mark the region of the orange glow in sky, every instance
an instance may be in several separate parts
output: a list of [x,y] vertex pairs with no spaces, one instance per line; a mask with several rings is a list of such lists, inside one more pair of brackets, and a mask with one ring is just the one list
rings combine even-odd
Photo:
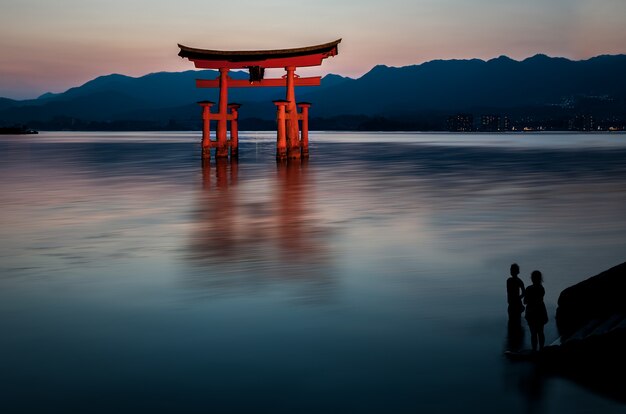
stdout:
[[58,0],[51,2],[36,0],[2,0],[0,25],[0,96],[20,99],[35,97],[47,91],[60,92],[99,76],[114,73],[136,76],[162,71],[178,71],[192,69],[191,63],[178,57],[177,42],[194,47],[216,49],[260,49],[297,47],[323,43],[343,37],[337,57],[327,60],[315,74],[335,73],[356,78],[378,64],[397,66],[416,64],[435,59],[493,58],[503,54],[520,60],[537,53],[581,59],[603,54],[626,53],[626,3],[622,0],[597,0],[592,2],[579,0],[527,0],[523,2],[508,0],[362,0],[358,2],[319,0],[310,2],[233,0],[229,2],[205,0],[179,0],[175,2],[158,0]]

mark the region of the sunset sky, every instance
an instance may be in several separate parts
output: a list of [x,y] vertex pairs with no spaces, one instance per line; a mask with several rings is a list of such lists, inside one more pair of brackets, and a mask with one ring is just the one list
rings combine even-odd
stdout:
[[306,46],[343,38],[337,57],[325,61],[323,66],[303,73],[334,73],[354,77],[360,76],[377,64],[400,66],[420,63],[434,59],[492,58],[503,54],[520,60],[538,53],[581,59],[603,54],[626,53],[626,0],[368,0],[352,1],[330,0],[293,1],[279,0],[233,0],[229,1],[193,0],[166,1],[160,0],[0,0],[0,96],[17,99],[32,98],[49,91],[60,92],[101,75],[117,73],[133,76],[162,71],[180,71],[194,68],[191,63],[178,57],[177,42],[194,47],[214,49],[262,49]]

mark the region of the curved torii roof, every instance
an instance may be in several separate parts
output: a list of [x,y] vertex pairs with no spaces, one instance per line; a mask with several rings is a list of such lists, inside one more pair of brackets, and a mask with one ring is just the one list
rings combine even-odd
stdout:
[[241,51],[228,51],[201,49],[193,48],[178,44],[180,51],[178,55],[193,62],[197,68],[204,68],[217,69],[221,68],[238,69],[257,66],[265,68],[277,68],[289,66],[319,66],[326,57],[338,55],[338,45],[342,39],[319,45],[298,48],[286,49]]

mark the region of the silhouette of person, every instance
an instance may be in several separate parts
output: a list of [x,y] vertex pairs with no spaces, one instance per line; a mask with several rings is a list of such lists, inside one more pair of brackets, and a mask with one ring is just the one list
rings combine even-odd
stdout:
[[522,299],[525,294],[525,287],[523,281],[518,276],[520,272],[518,263],[513,263],[510,267],[510,276],[507,280],[506,287],[507,285],[507,292],[508,312],[510,320],[516,320],[521,318],[521,315],[524,310],[524,306],[522,303]]
[[542,285],[543,280],[542,273],[536,270],[531,273],[532,285],[527,287],[524,298],[524,302],[526,305],[525,319],[527,320],[531,336],[532,351],[536,351],[538,345],[540,350],[544,348],[545,339],[544,330],[544,326],[548,321],[548,316],[545,304],[543,300],[546,291]]

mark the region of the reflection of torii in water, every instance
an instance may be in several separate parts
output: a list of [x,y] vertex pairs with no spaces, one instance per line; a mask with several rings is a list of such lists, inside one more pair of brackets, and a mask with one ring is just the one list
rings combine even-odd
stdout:
[[[320,86],[321,77],[301,78],[295,74],[297,67],[319,66],[325,58],[338,55],[338,45],[342,39],[315,46],[290,49],[245,51],[224,51],[192,48],[179,44],[179,56],[193,61],[196,68],[218,69],[221,75],[215,80],[196,80],[196,86],[200,88],[220,88],[218,113],[212,113],[211,108],[215,103],[208,101],[198,102],[203,108],[202,158],[210,158],[210,148],[216,148],[215,153],[216,158],[228,157],[229,147],[231,158],[238,156],[238,114],[239,104],[228,103],[228,87],[286,86],[286,99],[274,101],[277,108],[277,159],[308,157],[308,114],[309,102],[295,103],[295,86]],[[287,75],[277,79],[264,79],[265,68],[284,68]],[[228,72],[233,69],[248,69],[250,74],[249,80],[236,80],[229,77]],[[217,121],[216,140],[210,141],[210,124],[212,120]],[[231,138],[227,141],[227,124],[231,121]],[[302,124],[302,135],[300,135],[299,120]],[[297,107],[302,108],[299,114]]]
[[230,280],[210,280],[213,275],[203,280],[204,284],[230,285],[240,283],[234,275],[240,273],[240,268],[252,266],[254,281],[248,281],[257,285],[260,280],[295,280],[308,281],[312,285],[327,285],[329,281],[328,265],[330,261],[329,252],[323,239],[329,234],[311,218],[311,213],[306,207],[305,197],[308,185],[305,160],[277,164],[277,176],[269,177],[271,186],[276,186],[275,197],[259,200],[249,192],[239,191],[240,182],[237,160],[217,159],[212,163],[207,158],[203,162],[203,186],[200,195],[188,257],[197,265],[210,265],[216,277],[227,272]]

